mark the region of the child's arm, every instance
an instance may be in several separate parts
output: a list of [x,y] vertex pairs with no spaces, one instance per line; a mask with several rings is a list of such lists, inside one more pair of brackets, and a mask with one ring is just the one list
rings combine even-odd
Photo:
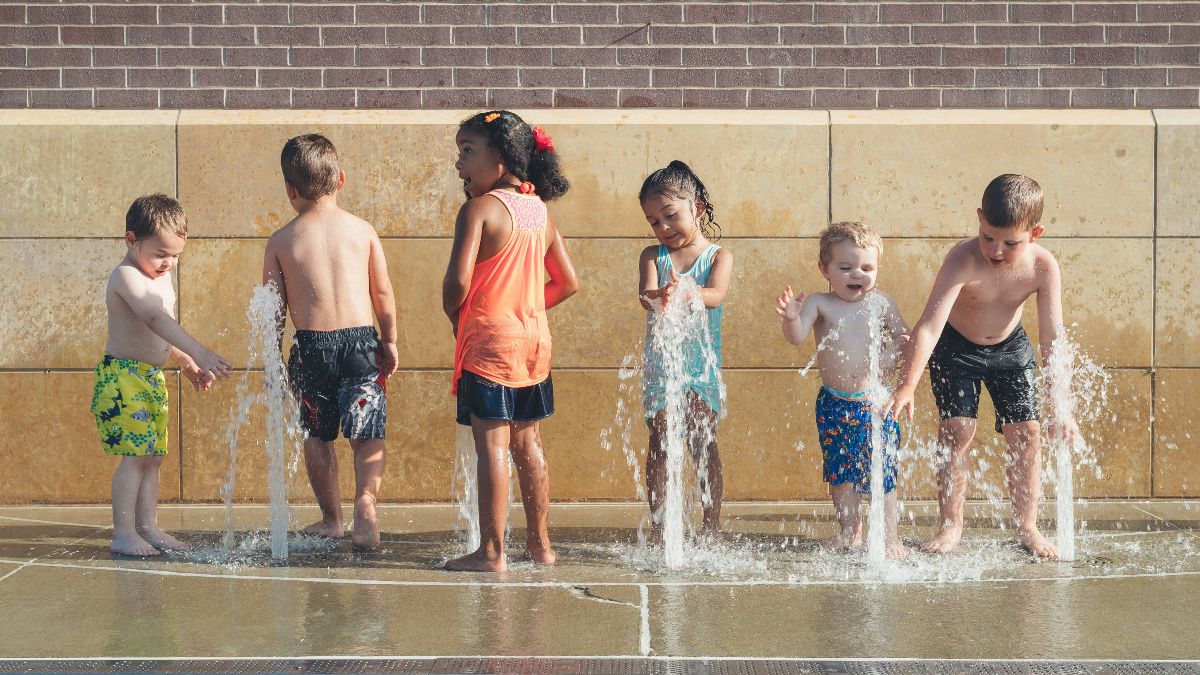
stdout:
[[550,243],[544,258],[544,264],[549,280],[545,285],[544,291],[546,308],[549,309],[557,305],[577,292],[579,287],[578,280],[560,231],[553,219],[548,212],[547,217],[547,237]]
[[200,370],[193,360],[188,355],[177,348],[178,347],[170,346],[170,357],[180,368],[181,372],[188,381],[192,384],[194,389],[199,390],[208,391],[213,380]]
[[207,349],[185,331],[163,306],[161,297],[151,294],[141,273],[132,268],[123,266],[117,269],[113,276],[113,289],[147,327],[170,345],[177,348],[191,358],[206,377],[225,379],[231,366],[227,360]]
[[264,255],[262,282],[265,285],[273,284],[280,297],[280,310],[277,316],[275,329],[278,342],[282,353],[282,344],[285,327],[288,304],[284,275],[275,250],[275,240],[273,236],[268,241]]
[[807,338],[819,316],[819,310],[817,296],[802,293],[798,296],[794,296],[790,284],[777,299],[776,311],[782,318],[782,328],[785,339],[792,344],[800,344]]
[[639,302],[646,311],[652,311],[656,305],[652,301],[660,295],[656,259],[657,246],[652,245],[644,249],[639,258]]
[[727,293],[732,274],[733,262],[733,254],[726,248],[722,247],[716,253],[708,283],[701,291],[701,296],[706,308],[712,309],[721,305]]
[[370,291],[373,309],[379,325],[381,343],[380,348],[381,363],[380,370],[384,378],[390,377],[396,371],[398,364],[396,305],[382,245],[375,230],[368,226],[370,238],[370,252],[368,264]]
[[[1051,367],[1054,357],[1054,341],[1065,338],[1061,299],[1061,272],[1056,260],[1052,255],[1047,252],[1034,262],[1042,279],[1037,292],[1037,301],[1040,352],[1042,357],[1043,371],[1048,377],[1058,369]],[[1047,430],[1050,436],[1068,443],[1073,443],[1079,435],[1079,430],[1074,418],[1058,419],[1053,416],[1054,411],[1052,406],[1047,417]],[[1047,382],[1047,389],[1052,389],[1052,383]]]
[[459,311],[468,294],[483,233],[484,221],[484,210],[480,199],[471,199],[461,207],[456,220],[455,236],[447,271],[444,278],[442,294],[443,310],[449,319],[456,335]]
[[897,305],[892,297],[886,294],[882,294],[888,304],[884,318],[884,329],[889,335],[891,339],[891,349],[896,356],[895,368],[892,372],[887,374],[889,382],[894,380],[895,376],[904,370],[902,355],[904,349],[911,338],[910,329],[901,314]]

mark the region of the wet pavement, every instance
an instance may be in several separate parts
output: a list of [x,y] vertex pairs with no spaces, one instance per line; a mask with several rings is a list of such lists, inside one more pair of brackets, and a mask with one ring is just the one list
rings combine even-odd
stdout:
[[[1161,673],[1183,665],[1140,663],[1200,658],[1200,501],[1090,502],[1078,507],[1078,561],[1039,562],[1012,545],[1001,507],[971,504],[965,543],[958,553],[938,556],[917,553],[882,570],[870,570],[861,555],[822,551],[815,541],[833,529],[828,504],[727,504],[724,541],[693,552],[686,568],[662,571],[658,551],[637,545],[637,527],[645,507],[621,504],[554,504],[550,521],[561,564],[545,569],[520,560],[523,531],[512,531],[511,568],[506,574],[449,573],[436,568],[463,548],[453,533],[453,511],[445,505],[382,506],[383,543],[375,553],[355,554],[347,543],[293,536],[286,563],[269,558],[266,506],[234,506],[235,550],[222,547],[225,512],[222,506],[162,506],[159,524],[196,545],[196,550],[149,560],[114,559],[108,552],[110,513],[107,507],[0,506],[0,659],[298,659],[277,672],[297,672],[312,658],[412,658],[388,672],[658,672],[665,663],[692,664],[661,672],[965,672],[992,659],[1083,660],[1082,672],[1123,672],[1120,661]],[[934,531],[935,506],[910,502],[900,529],[911,546]],[[848,667],[862,659],[908,659],[909,668],[860,671]],[[0,671],[39,670],[37,661],[0,661]],[[293,519],[299,525],[315,520],[315,509],[300,506]],[[138,662],[140,672],[176,672],[167,667]],[[250,672],[221,661],[221,672]],[[370,672],[370,661],[359,661],[358,672]]]

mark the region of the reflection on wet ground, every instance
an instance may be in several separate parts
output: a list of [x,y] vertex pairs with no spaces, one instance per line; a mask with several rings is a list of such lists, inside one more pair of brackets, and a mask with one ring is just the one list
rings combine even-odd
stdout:
[[[442,505],[382,506],[383,545],[375,553],[355,553],[347,543],[293,535],[286,563],[270,560],[266,507],[235,506],[236,549],[223,549],[224,510],[216,506],[163,506],[159,524],[194,543],[194,550],[147,560],[115,559],[108,553],[108,507],[0,507],[0,611],[12,621],[0,634],[0,658],[125,658],[405,656],[426,657],[518,656],[977,659],[1200,659],[1193,602],[1200,596],[1200,502],[1092,502],[1078,505],[1078,561],[1039,562],[1012,544],[1003,508],[972,504],[964,546],[944,557],[917,553],[882,570],[869,570],[860,554],[823,551],[816,542],[832,530],[830,507],[814,503],[727,505],[723,539],[693,552],[685,568],[663,572],[658,551],[637,544],[642,505],[566,504],[552,507],[552,531],[561,564],[549,569],[521,560],[523,531],[511,532],[511,571],[502,575],[450,573],[436,568],[459,550],[450,508]],[[901,531],[913,548],[935,528],[935,505],[909,503]],[[413,666],[415,672],[444,672],[427,659]],[[300,506],[294,521],[307,524],[316,511]],[[571,672],[608,672],[576,665]],[[653,672],[631,665],[618,672]],[[763,672],[797,672],[779,666]]]

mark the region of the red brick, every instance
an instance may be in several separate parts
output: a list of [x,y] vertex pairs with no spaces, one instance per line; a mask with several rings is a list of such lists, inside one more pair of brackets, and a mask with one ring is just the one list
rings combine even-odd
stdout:
[[546,4],[491,4],[489,8],[488,25],[523,24],[551,24],[552,12],[552,5]]
[[744,66],[748,64],[748,50],[744,48],[718,47],[698,47],[694,48],[683,48],[682,53],[682,63],[686,66]]
[[[355,47],[304,47],[298,46],[290,48],[290,57],[288,63],[293,66],[306,67],[337,66],[347,67],[355,65]],[[418,51],[417,59],[419,62],[419,50]]]
[[525,66],[543,66],[548,67],[554,65],[554,49],[547,47],[489,47],[487,51],[487,61],[489,65],[498,66],[510,65]]
[[942,51],[943,64],[949,66],[998,66],[1007,64],[1007,52],[1005,48],[1001,47],[945,47]]
[[904,89],[896,90],[882,89],[878,91],[877,107],[881,109],[927,109],[941,107],[941,89]]
[[813,49],[809,47],[778,47],[758,48],[752,47],[748,50],[750,66],[811,66],[813,59]]
[[[416,47],[359,47],[356,53],[356,61],[347,65],[370,66],[421,66],[421,49]],[[342,64],[327,64],[331,65],[344,65]]]
[[980,25],[975,29],[976,43],[981,44],[996,44],[1007,45],[1038,44],[1040,39],[1040,28],[1035,25]]
[[942,106],[946,108],[1005,108],[1005,91],[1001,89],[958,89],[948,88],[941,90],[942,100]]
[[517,40],[520,45],[582,45],[582,31],[580,27],[572,26],[539,26],[537,27],[521,27],[517,29]]
[[382,45],[386,43],[386,29],[381,26],[367,26],[335,27],[325,26],[320,29],[322,43],[327,46],[334,45],[354,45],[358,46],[370,44]]
[[454,73],[454,88],[468,88],[477,87],[481,88],[496,87],[519,87],[519,71],[515,68],[455,68]]
[[105,45],[125,45],[125,28],[118,26],[63,26],[59,29],[62,45],[85,45],[90,46]]
[[727,109],[743,109],[747,107],[748,92],[743,89],[684,89],[682,103],[684,108]]
[[59,28],[52,26],[39,26],[35,27],[25,26],[0,26],[0,43],[7,46],[26,45],[56,45],[59,41]]
[[621,89],[619,99],[619,106],[627,108],[682,108],[682,89]]
[[[1169,47],[1137,47],[1137,64],[1142,65],[1195,65],[1200,64],[1200,46],[1173,46]],[[1120,65],[1127,65],[1123,61]]]
[[169,109],[219,109],[224,107],[224,91],[220,89],[164,89],[160,92],[162,107]]
[[110,24],[125,25],[154,24],[158,23],[158,7],[154,5],[96,5],[93,9],[95,25],[106,25]]
[[481,108],[487,106],[487,95],[485,89],[457,89],[430,89],[422,91],[422,108]]
[[1168,23],[1188,23],[1200,21],[1200,3],[1192,2],[1165,2],[1161,3],[1139,3],[1138,8],[1138,19],[1143,22]]
[[1067,65],[1072,63],[1072,47],[1058,47],[1024,46],[1018,47],[1014,46],[1008,49],[1008,65]]
[[652,71],[650,86],[662,88],[683,87],[716,87],[716,70],[708,68],[659,68]]
[[28,107],[29,99],[29,92],[25,90],[9,89],[0,89],[0,107],[7,108],[23,108]]
[[513,45],[517,44],[517,32],[515,27],[511,26],[457,26],[452,29],[452,43],[456,45],[470,46]]
[[355,8],[351,5],[317,4],[305,4],[293,3],[291,7],[291,25],[317,25],[340,24],[355,24]]
[[1104,78],[1103,82],[1106,86],[1127,87],[1143,87],[1164,86],[1168,85],[1168,68],[1159,68],[1136,67],[1132,68],[1110,68],[1104,69]]
[[[193,79],[195,86],[200,88],[215,87],[221,88],[228,87],[255,87],[257,80],[257,74],[254,69],[246,68],[194,68],[193,73]],[[166,96],[164,92],[164,106]]]
[[1074,21],[1081,23],[1133,22],[1137,20],[1137,5],[1131,2],[1107,2],[1103,3],[1084,3],[1076,4],[1074,8]]
[[324,76],[321,85],[327,88],[380,88],[388,86],[388,70],[384,68],[329,68],[324,70]]
[[421,7],[416,4],[358,4],[355,9],[355,24],[413,24],[420,22]]
[[1125,25],[1123,26],[1109,26],[1105,28],[1107,42],[1111,44],[1118,43],[1125,43],[1141,45],[1158,44],[1165,44],[1169,40],[1171,27],[1163,25]]
[[92,52],[89,48],[32,47],[28,49],[27,64],[32,67],[63,66],[92,66]]
[[272,26],[257,26],[256,31],[258,43],[264,45],[320,45],[321,41],[320,27]]
[[775,26],[717,26],[716,31],[716,43],[723,44],[768,45],[780,44],[781,30]]
[[479,25],[486,24],[486,6],[481,4],[477,5],[453,4],[424,4],[423,9],[423,19],[426,24]]
[[0,67],[23,67],[28,65],[26,48],[20,47],[0,47]]
[[1015,3],[1010,3],[1010,20],[1014,23],[1051,23],[1070,22],[1073,17],[1072,4],[1060,2],[1056,3],[1047,2],[1041,3]]
[[[622,47],[617,48],[617,57],[619,65],[677,66],[683,65],[682,49],[677,47]],[[556,49],[556,62],[559,51]]]
[[126,30],[126,43],[130,45],[175,46],[186,46],[190,44],[190,39],[191,30],[186,26],[129,26]]
[[1193,88],[1189,89],[1176,88],[1174,89],[1138,89],[1136,96],[1136,103],[1137,107],[1188,108],[1196,108],[1200,102],[1200,89]]
[[925,23],[942,23],[943,13],[942,4],[931,2],[921,3],[903,2],[901,3],[885,3],[880,6],[880,23],[904,24]]
[[105,109],[140,109],[157,108],[159,104],[157,90],[109,89],[97,89],[94,94],[96,108]]
[[148,88],[161,88],[165,87],[174,88],[189,87],[192,83],[191,70],[186,68],[130,68],[127,73],[127,82],[129,87]]
[[157,64],[157,50],[153,48],[137,47],[127,48],[93,48],[94,66],[151,66]]
[[975,27],[954,25],[944,26],[930,26],[918,25],[912,27],[912,44],[933,44],[938,45],[961,44],[972,44],[975,40]]
[[549,108],[553,107],[554,95],[554,89],[534,89],[523,88],[519,89],[488,89],[488,107],[495,108]]
[[585,44],[609,46],[616,45],[624,46],[629,45],[649,45],[649,26],[632,27],[628,26],[586,26],[583,31],[583,40]]
[[1135,47],[1073,47],[1074,61],[1075,65],[1135,65]]
[[90,6],[86,5],[30,5],[27,9],[26,20],[29,25],[69,25],[92,24],[92,11]]
[[42,69],[36,70],[25,68],[6,68],[0,70],[0,87],[7,88],[27,87],[50,88],[56,88],[60,86],[61,80],[61,74],[59,69]]
[[[289,65],[289,49],[285,47],[230,47],[224,49],[223,65],[232,66],[285,67]],[[220,65],[219,61],[217,64],[207,63],[197,63],[192,65]]]
[[545,88],[543,87],[557,88],[561,87],[576,88],[584,86],[584,68],[521,68],[519,72],[519,86],[524,87]]
[[1008,89],[1007,94],[1006,105],[1011,108],[1064,108],[1069,106],[1070,100],[1070,91],[1063,89]]
[[431,46],[442,45],[450,45],[452,36],[451,28],[443,26],[387,26],[386,31],[386,44],[393,45]]
[[67,89],[63,90],[30,90],[29,107],[34,108],[73,109],[87,109],[93,107],[93,92],[89,89]]
[[227,89],[226,94],[226,107],[231,108],[259,109],[276,108],[289,108],[291,104],[290,92],[286,89]]
[[554,106],[561,108],[617,108],[619,101],[619,89],[593,89],[559,89],[554,92]]
[[1099,68],[1042,68],[1040,72],[1039,82],[1042,86],[1057,87],[1095,87],[1104,86],[1104,71]]
[[912,72],[912,81],[914,86],[921,87],[968,87],[974,85],[974,70],[965,68],[958,69],[948,68],[914,68]]
[[[181,47],[164,47],[159,49],[159,58],[158,65],[163,66],[217,66],[222,65],[222,50],[218,48],[207,47],[203,48]],[[286,50],[284,50],[285,57],[286,59]]]
[[739,68],[737,69],[720,69],[716,71],[716,87],[721,88],[775,87],[781,84],[780,68]]
[[855,109],[874,108],[876,103],[876,92],[872,90],[834,89],[814,89],[813,94],[813,107],[820,109]]
[[1177,44],[1196,44],[1200,43],[1200,25],[1178,25],[1170,27],[1170,42]]
[[182,24],[186,25],[205,24],[219,25],[223,23],[223,5],[212,4],[204,5],[174,5],[162,4],[159,9],[159,24]]
[[1008,21],[1008,8],[1007,3],[999,2],[965,2],[961,3],[944,3],[944,21],[948,23],[975,23],[1004,22]]
[[279,24],[288,24],[290,20],[289,6],[281,4],[261,5],[230,4],[225,7],[224,19],[226,24],[233,25],[246,24],[250,25]]
[[751,23],[779,24],[798,23],[807,24],[813,21],[814,12],[813,3],[809,2],[762,3],[756,2],[751,4]]
[[658,45],[710,45],[715,43],[713,26],[650,26],[649,38],[651,43]]
[[782,35],[781,40],[783,45],[840,45],[845,43],[845,28],[841,26],[784,26],[781,30]]
[[587,68],[585,74],[585,87],[622,87],[626,88],[635,87],[645,88],[651,86],[650,68]]
[[857,3],[815,4],[814,23],[835,23],[839,24],[858,23],[877,23],[879,19],[879,8],[877,3],[869,2]]
[[0,5],[0,24],[24,24],[26,21],[26,7],[23,5]]
[[1134,100],[1134,92],[1130,89],[1074,89],[1071,93],[1071,107],[1082,108],[1125,108],[1132,107]]
[[424,47],[422,51],[422,61],[423,65],[442,66],[481,66],[486,64],[487,49],[480,47]]
[[672,4],[655,3],[651,4],[619,4],[618,15],[619,24],[640,24],[679,23],[683,21],[683,6],[679,4]]
[[559,66],[617,66],[618,49],[614,48],[592,47],[575,48],[565,47],[555,47],[553,51],[554,55],[554,65]]
[[1170,68],[1170,84],[1173,86],[1193,86],[1200,85],[1200,68]]
[[843,68],[783,68],[782,73],[783,87],[803,88],[810,87],[840,87],[845,86],[846,72]]
[[313,68],[260,68],[257,73],[257,86],[267,88],[322,87],[322,70]]
[[198,46],[213,45],[230,46],[256,45],[255,28],[250,26],[220,27],[197,26],[192,28],[192,44]]
[[389,86],[407,88],[446,87],[453,86],[453,70],[449,68],[403,68],[389,70]]
[[872,66],[877,64],[877,50],[872,47],[816,47],[814,51],[814,65],[821,66],[825,65],[848,66]]
[[807,109],[812,107],[812,91],[808,89],[780,89],[772,90],[754,89],[749,92],[749,98],[748,107],[758,109]]
[[1049,25],[1041,27],[1041,43],[1046,44],[1080,44],[1101,43],[1105,42],[1105,27],[1098,25]]
[[421,91],[416,89],[388,89],[384,90],[357,90],[357,107],[364,108],[416,109],[421,107]]
[[[942,61],[942,49],[935,47],[880,47],[878,51],[879,65],[884,66],[917,65],[932,66],[939,65]],[[1003,63],[1003,49],[999,60]],[[963,64],[946,64],[950,65],[965,65]]]
[[558,23],[581,25],[604,24],[612,24],[617,22],[618,18],[617,5],[613,4],[596,5],[586,4],[555,4],[553,8],[553,22]]
[[910,74],[909,70],[904,68],[853,68],[845,70],[845,83],[847,87],[862,88],[870,88],[889,87],[896,88],[909,86]]
[[866,45],[910,44],[910,30],[908,26],[846,26],[845,44]]
[[721,2],[719,3],[689,4],[684,6],[684,19],[686,23],[717,24],[745,24],[749,18],[749,5],[745,3],[733,3]]
[[83,87],[126,87],[126,69],[121,69],[63,69],[62,74],[62,86],[66,88]]

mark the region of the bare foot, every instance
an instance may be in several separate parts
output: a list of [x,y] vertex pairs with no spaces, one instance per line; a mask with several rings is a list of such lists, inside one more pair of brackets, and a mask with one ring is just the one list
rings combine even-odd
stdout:
[[161,555],[160,551],[140,536],[134,535],[114,537],[110,544],[110,552],[123,555],[140,556],[154,556]]
[[380,534],[375,507],[375,499],[369,495],[362,495],[356,500],[352,538],[353,547],[359,548],[372,549],[377,547],[380,542]]
[[490,556],[480,551],[448,561],[443,567],[448,570],[454,571],[497,572],[503,572],[507,570],[507,562],[503,556],[496,557]]
[[923,543],[920,547],[922,551],[930,553],[946,553],[957,547],[961,541],[962,531],[962,527],[943,526],[939,532],[931,539]]
[[160,550],[168,550],[179,551],[188,550],[192,547],[184,542],[177,539],[159,528],[156,527],[152,528],[139,529],[139,533],[144,540]]
[[1034,555],[1041,558],[1058,559],[1058,552],[1056,546],[1046,539],[1036,527],[1031,529],[1018,528],[1016,532],[1016,539],[1020,545]]
[[533,563],[541,565],[555,565],[557,557],[555,552],[548,543],[543,544],[535,541],[527,541],[527,555]]
[[820,543],[823,547],[835,550],[848,550],[861,548],[863,544],[861,534],[849,535],[840,532],[832,537],[820,541]]
[[898,539],[889,541],[885,543],[886,558],[898,560],[907,558],[909,554],[909,549]]
[[652,527],[647,542],[650,546],[663,546],[664,542],[664,535],[662,527]]
[[320,521],[304,528],[300,531],[305,535],[338,539],[344,538],[345,534],[344,528],[340,523],[332,524],[328,524],[323,521]]

